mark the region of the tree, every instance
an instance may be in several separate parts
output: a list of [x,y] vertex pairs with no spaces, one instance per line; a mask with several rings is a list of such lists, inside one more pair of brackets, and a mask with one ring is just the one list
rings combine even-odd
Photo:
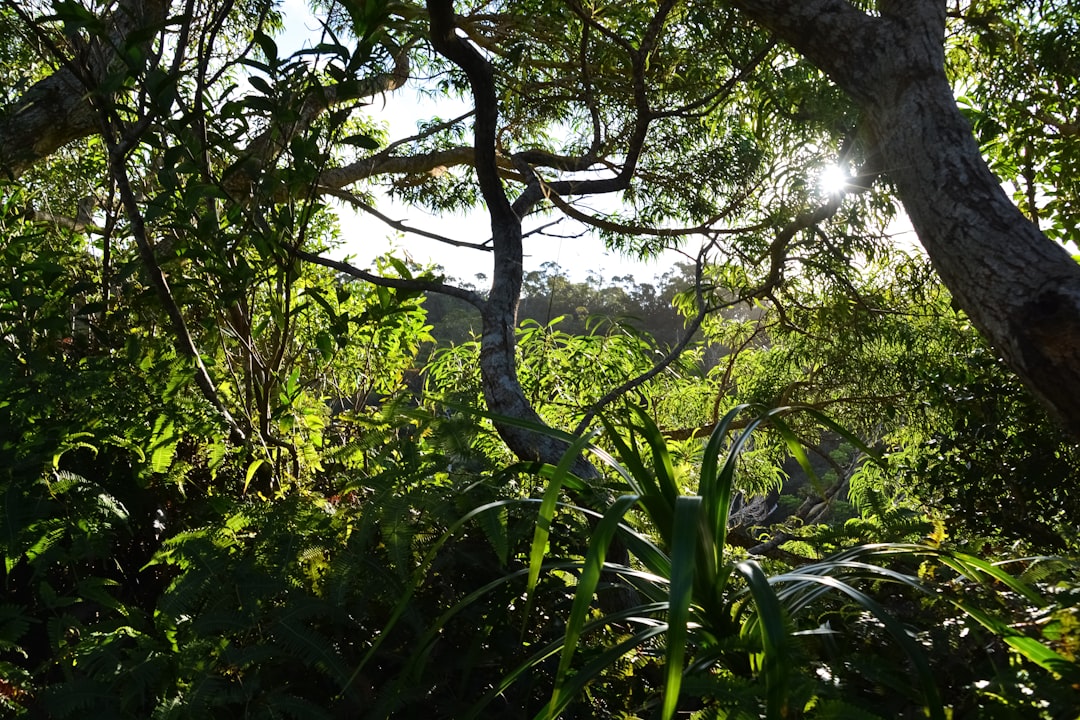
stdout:
[[[920,714],[930,670],[907,689],[908,664],[876,652],[885,630],[910,649],[931,645],[955,715],[1000,704],[1046,715],[1075,705],[1076,596],[1067,561],[1026,561],[1032,584],[1066,579],[1043,594],[989,562],[932,549],[967,580],[914,557],[873,580],[945,586],[929,613],[916,594],[882,592],[879,602],[900,621],[841,598],[805,615],[817,593],[788,595],[789,625],[761,572],[730,545],[758,543],[794,563],[851,538],[943,541],[958,525],[912,516],[910,501],[841,528],[798,527],[761,544],[753,511],[728,515],[737,470],[740,490],[775,488],[783,452],[814,432],[793,412],[770,410],[773,435],[748,435],[756,420],[732,411],[742,398],[827,408],[884,442],[933,486],[924,492],[981,523],[1018,512],[1017,498],[1038,506],[1039,547],[1075,547],[1071,487],[1061,482],[1076,454],[1015,391],[994,358],[958,322],[948,297],[913,262],[908,282],[883,230],[892,213],[890,181],[923,209],[924,233],[974,209],[918,194],[895,161],[905,149],[925,167],[913,177],[957,184],[956,166],[989,183],[968,139],[959,160],[930,142],[940,127],[921,115],[887,138],[888,122],[946,104],[944,72],[923,66],[947,60],[993,166],[1011,177],[1024,207],[1064,238],[1075,188],[1057,179],[1072,162],[1067,104],[1032,103],[1076,78],[1068,69],[1012,84],[999,46],[1032,38],[1031,65],[1049,64],[1058,41],[1040,37],[1040,22],[1073,33],[1074,15],[1062,4],[970,3],[951,10],[946,39],[895,59],[882,48],[922,38],[918,3],[908,22],[889,13],[898,4],[792,3],[518,0],[490,3],[320,2],[323,24],[298,53],[283,53],[275,37],[282,24],[270,0],[0,0],[0,154],[7,181],[0,191],[0,585],[0,707],[27,715],[390,716],[422,704],[435,717],[460,717],[522,676],[499,717],[558,695],[642,639],[644,654],[623,657],[583,715],[638,713],[657,697],[655,637],[667,624],[667,686],[676,691],[687,644],[705,708],[826,715],[897,706],[875,686],[890,685]],[[699,350],[653,365],[658,346],[620,329],[582,337],[517,319],[525,243],[539,240],[562,215],[587,223],[614,246],[640,253],[692,237],[702,248],[644,303],[670,298],[695,329],[732,350],[707,374],[699,373]],[[378,208],[373,186],[439,211],[486,205],[492,228],[452,243],[493,258],[487,293],[389,256],[367,270],[322,255],[341,238],[330,204],[339,200],[410,232]],[[430,342],[421,294],[434,292],[471,305],[483,322],[479,353],[460,346],[426,363],[426,380],[470,400],[484,393],[507,447],[482,423],[410,407],[419,346]],[[507,456],[556,460],[568,445],[535,425],[586,426],[598,407],[631,386],[646,410],[603,422],[624,472],[598,483]],[[667,546],[624,534],[635,564],[624,574],[648,602],[597,615],[590,605],[620,519],[637,498],[606,502],[618,477],[639,496]],[[401,91],[407,78],[430,93],[465,98],[476,109],[457,118],[430,118],[410,134],[380,125],[380,94]],[[567,607],[567,571],[578,579],[560,670],[548,661],[560,622],[533,622]],[[815,173],[832,161],[854,169],[842,198],[814,185]],[[992,123],[997,114],[1025,128],[1058,128],[1027,150]],[[822,495],[823,506],[851,477],[846,449],[838,451]],[[710,421],[723,429],[710,444],[676,440],[669,426],[697,429]],[[852,92],[854,102],[780,39],[790,36]],[[773,610],[755,619],[734,579],[739,572]],[[858,45],[818,48],[813,40],[840,28]],[[863,566],[858,551],[842,556],[828,584]],[[988,486],[1013,481],[1039,473],[1026,495]],[[957,138],[963,120],[946,107],[942,132]],[[988,628],[984,635],[963,624],[952,602]],[[799,653],[785,628],[825,651]],[[854,631],[845,640],[818,631],[842,623]],[[1010,643],[987,662],[982,650],[995,639]],[[902,395],[893,417],[873,402]],[[826,567],[772,579],[783,586]],[[895,83],[909,61],[922,75]],[[806,497],[806,525],[822,516]],[[683,573],[692,557],[704,583]],[[589,507],[566,507],[563,489]],[[1027,525],[993,537],[1030,536]],[[1030,447],[1050,452],[1021,465]],[[696,474],[699,496],[682,496]]]
[[[1011,367],[1076,436],[1080,428],[1080,269],[1060,244],[1052,242],[1012,204],[982,158],[967,121],[958,110],[945,66],[944,38],[948,16],[946,1],[878,2],[874,16],[843,0],[735,2],[738,7],[824,70],[860,107],[874,160],[873,170],[887,173],[933,263],[961,307],[1008,361]],[[990,3],[990,12],[1010,9]],[[1033,11],[1018,2],[1020,13]],[[984,9],[972,2],[967,11]]]
[[[228,407],[161,264],[198,246],[203,256],[236,257],[214,234],[254,235],[258,256],[289,273],[298,260],[322,264],[360,279],[405,292],[436,291],[468,301],[481,312],[484,394],[490,411],[520,420],[539,421],[517,381],[513,331],[523,279],[523,219],[553,211],[592,225],[614,245],[641,251],[688,236],[704,237],[701,261],[711,252],[726,258],[727,276],[699,289],[690,329],[727,304],[779,299],[790,272],[821,272],[882,249],[880,228],[890,215],[888,191],[895,187],[927,251],[956,299],[1017,373],[1075,434],[1080,433],[1080,359],[1077,355],[1080,267],[1021,214],[989,171],[955,99],[945,63],[947,25],[962,37],[988,18],[1042,18],[1024,2],[960,3],[951,12],[944,1],[853,3],[844,0],[623,3],[616,9],[570,0],[538,0],[454,9],[453,3],[328,2],[318,44],[283,58],[271,37],[277,21],[272,4],[188,0],[183,7],[143,0],[40,6],[4,0],[4,19],[31,65],[0,123],[4,168],[12,182],[42,183],[41,169],[70,151],[83,158],[97,137],[107,169],[94,191],[104,202],[105,246],[132,242],[168,316],[179,348],[195,362],[198,386],[240,440],[259,430]],[[391,190],[406,199],[444,210],[483,201],[491,219],[490,238],[454,241],[492,254],[491,286],[485,295],[429,277],[390,277],[319,256],[323,240],[306,230],[333,196],[379,215],[354,184],[377,177],[394,177]],[[371,97],[400,88],[407,76],[430,77],[429,91],[464,95],[475,108],[466,117],[425,123],[415,135],[386,143],[370,119],[352,112]],[[505,442],[520,457],[556,460],[566,445],[513,424],[498,425]],[[845,199],[820,192],[809,177],[830,159],[855,169]],[[622,198],[621,210],[599,214],[583,205],[588,198],[610,193]],[[176,209],[187,213],[188,234],[177,231]],[[38,206],[27,211],[44,222],[56,218]],[[806,60],[824,71],[849,100],[840,95]],[[998,67],[1001,57],[983,52],[978,59]],[[190,283],[198,270],[184,267]]]

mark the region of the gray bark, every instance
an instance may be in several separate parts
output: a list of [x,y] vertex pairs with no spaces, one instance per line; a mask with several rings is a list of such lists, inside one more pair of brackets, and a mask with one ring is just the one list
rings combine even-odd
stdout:
[[107,37],[91,37],[87,42],[78,37],[72,38],[69,58],[54,72],[31,86],[0,122],[0,170],[10,179],[16,178],[32,166],[68,143],[95,133],[101,129],[101,118],[90,100],[90,93],[102,84],[119,61],[116,49],[124,46],[130,33],[137,29],[157,26],[164,21],[168,0],[123,0],[108,19]]
[[864,14],[843,0],[737,0],[734,4],[824,70],[862,108],[881,168],[893,182],[923,246],[942,279],[966,314],[1017,374],[1074,436],[1080,438],[1080,267],[1066,251],[1025,218],[1008,197],[983,160],[968,123],[959,112],[944,67],[945,1],[941,0],[881,0],[877,17]]
[[[475,101],[474,158],[477,179],[490,216],[494,261],[492,286],[487,300],[481,307],[483,326],[480,361],[483,388],[487,407],[493,413],[541,426],[545,425],[525,396],[517,374],[515,326],[523,278],[523,256],[521,222],[520,217],[508,200],[500,178],[496,139],[498,115],[498,105],[492,69],[485,59],[457,35],[450,0],[428,0],[432,44],[436,50],[460,67],[468,77]],[[567,443],[543,433],[496,421],[496,430],[516,457],[557,464],[569,447]],[[596,469],[580,457],[572,470],[583,477],[597,477]]]

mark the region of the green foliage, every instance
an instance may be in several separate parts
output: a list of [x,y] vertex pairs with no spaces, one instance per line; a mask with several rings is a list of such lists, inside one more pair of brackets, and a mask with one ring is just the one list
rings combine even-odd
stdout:
[[[1072,3],[1058,1],[1038,3],[1009,1],[982,3],[978,11],[962,17],[955,23],[950,60],[963,81],[961,105],[972,123],[984,153],[996,174],[1011,184],[1017,204],[1053,238],[1065,242],[1076,238],[1078,190],[1076,170],[1080,159],[1077,128],[1068,104],[1078,91],[1080,17]],[[1013,59],[1007,66],[998,60],[1004,53]]]
[[[627,277],[570,282],[556,265],[524,274],[516,365],[525,398],[552,427],[572,429],[612,390],[650,370],[705,305],[704,340],[612,406],[635,408],[594,439],[497,416],[495,422],[553,434],[572,448],[559,466],[514,462],[480,403],[478,323],[423,295],[443,280],[396,255],[375,260],[370,284],[303,260],[342,241],[330,195],[363,209],[375,201],[375,175],[392,196],[443,212],[480,203],[470,163],[474,117],[424,120],[408,138],[382,123],[377,98],[408,75],[427,93],[460,99],[468,85],[458,69],[431,51],[426,8],[408,2],[322,2],[319,39],[290,54],[273,2],[208,3],[130,33],[116,27],[122,3],[63,1],[0,7],[0,122],[16,121],[47,103],[38,83],[71,71],[93,87],[64,86],[61,94],[94,100],[71,116],[93,128],[27,169],[7,173],[17,147],[5,141],[0,221],[0,705],[5,716],[122,718],[583,716],[1064,718],[1075,706],[1080,627],[1075,559],[1012,554],[1077,550],[1076,452],[957,312],[923,260],[903,256],[880,229],[896,212],[881,186],[848,195],[831,216],[794,234],[775,268],[777,232],[829,197],[813,180],[827,161],[859,168],[872,159],[856,132],[861,119],[821,72],[771,41],[732,7],[678,4],[646,45],[658,4],[572,5],[544,0],[456,6],[461,29],[493,65],[499,97],[499,159],[525,157],[549,189],[637,164],[616,208],[592,214],[607,244],[645,256],[675,240],[674,227],[700,226],[721,263],[678,266],[653,284]],[[1064,2],[962,3],[950,21],[950,63],[985,152],[1029,213],[1062,240],[1075,234],[1076,11]],[[778,495],[789,516],[736,522],[737,504]],[[568,472],[593,439],[608,477],[581,480]],[[520,191],[522,177],[500,163],[508,189]],[[801,404],[812,412],[745,411]],[[820,421],[825,407],[853,432]]]
[[[993,564],[964,553],[904,543],[855,546],[816,563],[767,575],[754,559],[742,559],[725,543],[737,455],[759,422],[782,423],[779,411],[768,412],[725,443],[737,410],[729,415],[708,441],[697,495],[682,495],[661,433],[641,412],[629,426],[645,443],[621,440],[615,427],[607,428],[618,450],[618,461],[597,450],[631,490],[598,514],[580,507],[577,511],[598,518],[582,559],[556,562],[548,550],[559,490],[580,482],[567,474],[569,461],[544,473],[550,480],[540,507],[530,558],[528,592],[531,606],[542,571],[559,575],[574,567],[574,598],[563,638],[539,650],[489,694],[484,703],[558,654],[553,693],[536,718],[560,716],[590,686],[593,697],[616,685],[624,664],[636,657],[651,659],[629,672],[644,674],[651,665],[660,696],[644,702],[659,708],[660,717],[674,717],[684,688],[716,716],[813,717],[945,716],[966,706],[992,707],[1003,682],[994,660],[979,659],[975,672],[942,696],[933,663],[956,662],[955,639],[936,633],[934,623],[910,614],[917,605],[967,635],[974,621],[1005,642],[1014,653],[1014,666],[1039,674],[1049,694],[1067,693],[1078,672],[1071,651],[1061,652],[1056,629],[1038,636],[1015,629],[1024,612],[1058,605],[1051,594]],[[635,601],[616,610],[598,611],[593,597],[606,581],[633,587]],[[631,565],[611,564],[607,559],[617,533],[635,558]],[[880,654],[881,642],[895,644],[903,652],[889,660]],[[877,649],[873,657],[861,658],[863,641]],[[977,679],[979,670],[999,676],[994,680]],[[1006,706],[1027,706],[1015,696]],[[640,713],[640,707],[624,706],[623,712]],[[742,690],[728,692],[735,682]]]

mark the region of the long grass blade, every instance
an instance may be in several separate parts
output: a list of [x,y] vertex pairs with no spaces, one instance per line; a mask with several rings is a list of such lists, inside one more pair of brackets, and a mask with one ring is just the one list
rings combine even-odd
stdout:
[[641,630],[619,643],[607,649],[570,678],[563,687],[563,692],[554,698],[536,715],[534,720],[552,720],[562,713],[574,698],[585,686],[633,648],[639,647],[653,638],[664,633],[667,629],[666,624],[659,624]]
[[1046,645],[1035,639],[1019,633],[1007,623],[972,605],[959,600],[952,600],[953,604],[992,632],[1024,657],[1053,673],[1075,677],[1079,675],[1077,663],[1061,655]]
[[710,531],[709,537],[701,539],[710,546],[703,549],[703,556],[707,564],[706,570],[710,585],[721,586],[716,588],[719,592],[726,579],[726,573],[721,573],[732,494],[734,477],[731,472],[722,477],[719,470],[719,457],[722,445],[728,434],[729,428],[739,414],[750,406],[740,405],[727,413],[711,434],[705,448],[700,473],[698,493],[703,499],[707,525]]
[[[565,640],[561,638],[541,648],[516,668],[508,673],[461,717],[461,720],[474,720],[493,700],[504,692],[523,676],[541,665],[545,661],[563,650]],[[642,632],[649,631],[644,635],[644,639],[650,638],[667,627],[662,623],[648,620],[643,617],[663,612],[667,607],[667,599],[663,601],[639,606],[609,614],[591,621],[582,629],[585,634],[602,628],[612,623],[628,621],[646,625]],[[633,647],[633,643],[628,640],[619,654],[613,656],[616,659]],[[581,688],[568,684],[567,691],[570,698]],[[545,717],[551,704],[547,704],[541,712],[540,717]],[[580,568],[580,563],[575,564]]]
[[534,601],[535,591],[539,578],[541,565],[547,550],[551,527],[560,494],[565,480],[571,476],[570,468],[590,441],[591,436],[582,436],[574,441],[563,455],[558,465],[550,476],[538,510],[533,539],[530,547],[524,618],[521,632],[524,637]]
[[777,720],[788,716],[789,676],[793,664],[790,660],[790,641],[780,602],[775,591],[759,565],[751,559],[738,564],[736,568],[745,578],[756,608],[755,623],[760,632],[763,650],[763,671],[766,687],[766,716],[768,720]]
[[836,578],[795,572],[783,575],[784,581],[804,581],[820,583],[849,596],[861,607],[872,614],[885,628],[905,653],[916,670],[931,720],[945,720],[945,713],[933,672],[925,653],[909,634],[900,622],[871,597]]
[[982,584],[987,584],[984,575],[1005,585],[1037,607],[1044,607],[1048,602],[1033,588],[1023,581],[1002,568],[984,560],[967,554],[953,552],[940,554],[940,561],[962,575]]
[[[780,408],[763,414],[751,421],[743,430],[729,448],[722,466],[713,478],[708,479],[717,486],[714,491],[717,495],[716,500],[714,530],[717,545],[721,548],[726,547],[727,527],[729,516],[731,496],[738,458],[753,433],[770,415],[780,411]],[[706,480],[703,474],[702,483]]]
[[607,432],[606,436],[614,447],[621,463],[628,472],[624,474],[635,493],[640,496],[642,504],[664,542],[669,542],[674,498],[668,499],[654,475],[647,467],[639,451],[624,440],[618,430],[606,420],[601,418]]
[[600,582],[604,568],[604,560],[612,539],[624,515],[640,499],[635,495],[625,495],[620,497],[607,509],[594,531],[586,552],[571,611],[564,635],[564,645],[555,681],[555,685],[550,706],[557,708],[565,691],[564,685],[593,600],[593,596]]
[[782,420],[779,416],[774,414],[770,419],[770,423],[784,441],[791,456],[796,460],[800,467],[806,474],[816,494],[825,497],[826,489],[814,469],[804,448],[803,443],[786,422]]
[[671,720],[677,708],[688,641],[688,620],[693,589],[702,502],[701,497],[681,496],[676,499],[674,517],[675,522],[672,540],[671,557],[672,572],[669,589],[668,628],[666,647],[665,679],[661,713],[662,720]]
[[635,405],[634,410],[640,424],[635,427],[645,439],[651,451],[653,467],[659,488],[667,504],[674,506],[676,497],[680,495],[681,491],[678,485],[678,481],[666,440],[661,432],[644,408]]

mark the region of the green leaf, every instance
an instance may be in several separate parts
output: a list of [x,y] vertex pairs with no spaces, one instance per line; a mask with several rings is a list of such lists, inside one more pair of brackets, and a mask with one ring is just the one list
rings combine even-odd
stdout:
[[[530,615],[543,558],[546,553],[551,525],[562,488],[568,478],[572,477],[569,470],[591,439],[592,435],[587,435],[575,440],[566,451],[551,476],[542,498],[537,514],[537,520],[529,555],[529,571],[526,589],[527,598],[523,617],[526,624]],[[527,627],[523,623],[522,634]]]
[[563,705],[567,700],[565,684],[595,593],[603,573],[606,554],[615,533],[625,514],[640,499],[633,494],[620,497],[607,509],[593,533],[582,565],[573,603],[563,639],[563,647],[555,680],[554,689],[549,706],[553,712],[548,717],[555,717],[554,710]]
[[788,702],[791,670],[795,667],[791,661],[789,636],[778,597],[758,564],[753,561],[743,561],[735,567],[746,578],[750,593],[754,600],[756,612],[753,623],[759,629],[763,650],[763,668],[766,684],[766,716],[768,720],[777,720],[789,716]]
[[357,134],[342,138],[341,142],[350,145],[369,150],[377,150],[383,145],[378,138],[370,134]]
[[696,556],[701,525],[702,498],[682,496],[676,499],[671,554],[671,578],[669,588],[668,629],[666,640],[666,660],[664,690],[661,711],[661,720],[669,720],[674,717],[677,708],[688,641],[688,623],[695,578]]
[[252,39],[259,47],[268,63],[272,68],[279,65],[278,50],[277,46],[273,39],[268,35],[258,30],[254,30]]
[[175,423],[172,419],[163,415],[156,418],[150,442],[150,465],[153,473],[166,473],[171,465],[178,444],[181,438],[179,434]]
[[261,93],[267,96],[274,96],[274,89],[267,80],[260,76],[256,75],[252,75],[248,77],[248,82],[257,90]]
[[261,466],[267,462],[264,458],[257,458],[249,464],[245,477],[242,489],[242,492],[246,494],[251,481]]
[[333,338],[327,331],[319,331],[316,336],[316,345],[319,351],[321,357],[324,362],[328,362],[333,359],[334,355],[335,345]]

